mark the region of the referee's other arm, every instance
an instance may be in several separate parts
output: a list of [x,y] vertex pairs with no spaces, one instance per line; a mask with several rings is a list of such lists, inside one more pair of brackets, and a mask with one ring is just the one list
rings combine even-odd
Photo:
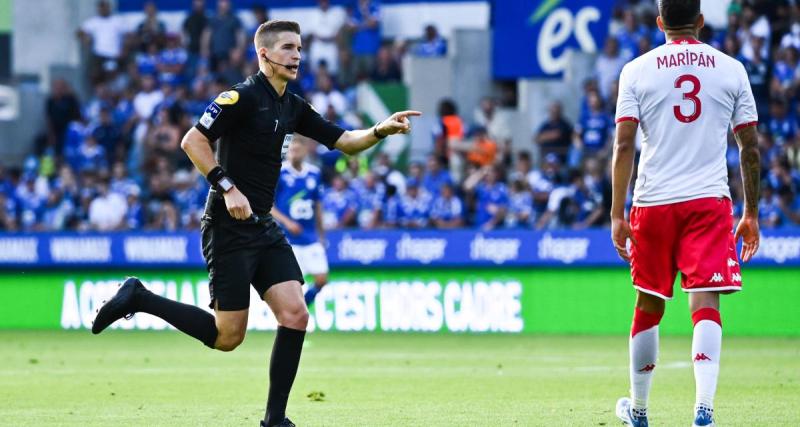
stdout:
[[[211,141],[193,126],[186,134],[181,142],[181,146],[197,169],[205,176],[214,168],[218,166],[211,145]],[[248,200],[235,186],[223,194],[226,206],[229,213],[233,218],[240,220],[248,219],[252,214],[252,210]]]

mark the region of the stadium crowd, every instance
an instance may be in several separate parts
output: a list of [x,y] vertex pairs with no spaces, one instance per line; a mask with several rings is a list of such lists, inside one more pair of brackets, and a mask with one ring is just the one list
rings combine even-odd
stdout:
[[[213,13],[205,10],[204,0],[194,0],[181,34],[167,32],[154,2],[146,4],[143,21],[131,31],[123,26],[106,1],[99,1],[97,15],[84,22],[77,34],[90,52],[87,80],[91,82],[91,97],[81,100],[64,80],[53,80],[44,110],[48,124],[22,168],[0,168],[0,230],[169,230],[198,228],[208,186],[179,147],[182,136],[216,95],[257,70],[250,35],[256,31],[239,20],[229,0],[219,0]],[[495,119],[499,101],[487,96],[475,111],[462,114],[451,100],[441,100],[438,113],[440,121],[428,159],[398,169],[387,154],[378,154],[369,165],[364,158],[340,158],[321,147],[310,159],[321,166],[326,187],[322,201],[325,228],[532,228],[536,229],[597,227],[607,225],[610,205],[610,159],[614,128],[614,112],[619,72],[626,62],[664,42],[655,24],[656,9],[650,0],[621,0],[616,8],[610,34],[596,60],[594,78],[585,82],[580,117],[574,124],[564,116],[558,102],[550,106],[548,119],[535,129],[529,149],[512,152],[509,132]],[[744,62],[758,106],[763,170],[763,189],[760,204],[762,228],[800,225],[800,92],[800,6],[780,1],[733,2],[728,11],[728,27],[703,29],[701,40]],[[357,0],[343,11],[322,0],[304,37],[306,52],[299,79],[289,89],[305,97],[326,117],[348,129],[363,126],[355,104],[355,85],[361,81],[400,82],[404,55],[442,56],[447,54],[447,41],[429,24],[419,41],[386,40],[381,34],[380,5],[372,0]],[[729,136],[728,168],[734,205],[741,212],[742,194],[736,142]],[[267,9],[254,7],[255,26],[269,19]]]

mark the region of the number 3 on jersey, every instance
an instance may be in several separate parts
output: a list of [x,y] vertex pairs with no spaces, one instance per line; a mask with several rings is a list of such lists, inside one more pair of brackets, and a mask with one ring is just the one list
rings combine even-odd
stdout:
[[690,123],[696,120],[701,115],[702,105],[700,100],[697,96],[701,88],[700,80],[695,75],[685,74],[676,79],[674,87],[678,89],[683,89],[684,83],[688,83],[691,87],[689,91],[682,94],[684,100],[688,100],[692,102],[694,107],[692,114],[687,116],[682,113],[680,105],[673,105],[673,111],[675,116],[678,121],[685,123]]

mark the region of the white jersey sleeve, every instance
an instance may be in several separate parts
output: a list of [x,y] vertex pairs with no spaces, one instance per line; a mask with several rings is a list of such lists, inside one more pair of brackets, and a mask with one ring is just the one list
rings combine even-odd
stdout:
[[615,120],[617,124],[624,121],[632,121],[639,123],[640,117],[639,102],[633,86],[634,82],[631,75],[633,66],[629,62],[623,69],[620,76],[618,87],[618,94]]
[[734,133],[744,128],[757,125],[758,121],[757,109],[747,73],[742,64],[738,64],[739,66],[738,74],[741,85],[735,102],[733,116],[731,124]]

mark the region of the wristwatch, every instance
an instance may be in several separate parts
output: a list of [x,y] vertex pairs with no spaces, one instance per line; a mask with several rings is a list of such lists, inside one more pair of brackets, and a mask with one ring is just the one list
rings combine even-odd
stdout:
[[224,176],[217,182],[217,186],[224,192],[222,193],[226,193],[234,187],[234,184],[232,180],[226,176]]

